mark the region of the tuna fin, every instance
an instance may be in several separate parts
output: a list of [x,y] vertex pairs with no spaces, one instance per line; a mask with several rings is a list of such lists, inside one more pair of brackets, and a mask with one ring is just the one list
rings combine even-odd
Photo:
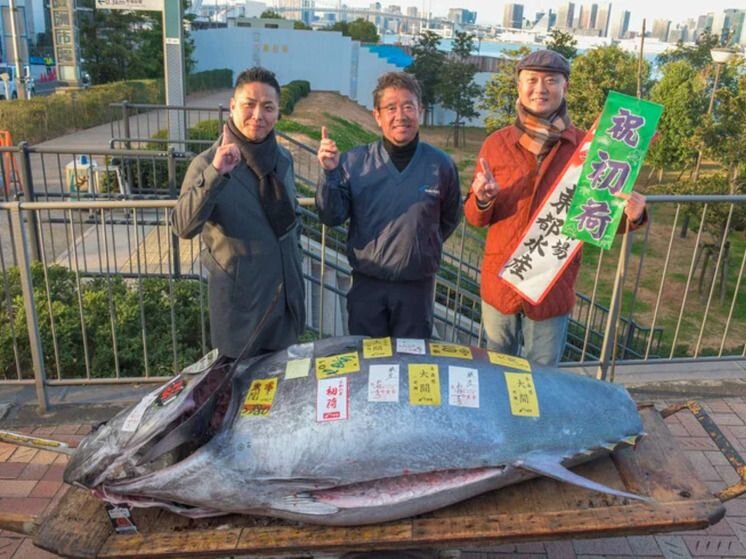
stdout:
[[284,497],[281,501],[272,503],[271,508],[299,514],[316,515],[330,515],[338,512],[339,508],[328,503],[316,500],[310,493],[300,493],[299,494],[291,495]]
[[648,502],[652,501],[649,498],[631,493],[618,490],[596,482],[574,473],[563,466],[558,458],[546,455],[534,455],[518,461],[513,465],[515,466],[551,478],[591,490],[600,492],[620,497]]

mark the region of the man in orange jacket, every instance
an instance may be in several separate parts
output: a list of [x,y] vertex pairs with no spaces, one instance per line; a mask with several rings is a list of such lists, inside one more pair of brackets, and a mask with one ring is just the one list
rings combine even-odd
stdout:
[[[498,276],[541,202],[559,177],[586,133],[571,124],[564,98],[568,90],[570,64],[561,54],[548,50],[539,50],[524,57],[517,66],[517,84],[518,94],[516,122],[491,134],[482,145],[477,162],[477,168],[465,205],[465,216],[470,223],[479,227],[488,226],[481,276],[482,318],[486,334],[488,348],[500,352],[517,355],[522,345],[525,358],[541,365],[556,366],[563,353],[570,313],[575,301],[575,283],[580,263],[580,251],[565,269],[540,304],[532,305]],[[627,198],[624,214],[633,229],[646,221],[645,197],[633,191]]]

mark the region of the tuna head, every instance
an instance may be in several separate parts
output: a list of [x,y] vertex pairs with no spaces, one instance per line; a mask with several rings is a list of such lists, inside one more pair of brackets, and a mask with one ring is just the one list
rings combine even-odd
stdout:
[[93,489],[104,482],[139,476],[177,461],[184,452],[185,443],[194,446],[202,445],[214,432],[221,416],[216,410],[229,388],[229,366],[217,361],[217,352],[211,352],[164,385],[147,394],[141,401],[119,413],[107,422],[96,427],[80,444],[65,469],[64,478],[67,483]]

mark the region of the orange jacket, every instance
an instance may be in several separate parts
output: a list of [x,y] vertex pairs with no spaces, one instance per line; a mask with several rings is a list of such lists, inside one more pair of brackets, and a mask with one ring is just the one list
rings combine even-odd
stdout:
[[534,305],[524,299],[502,279],[497,276],[528,225],[531,218],[583,139],[585,132],[573,127],[567,128],[539,166],[535,156],[517,143],[522,131],[512,125],[492,133],[483,144],[477,157],[486,159],[500,189],[492,205],[482,211],[478,206],[472,191],[468,193],[464,207],[466,219],[473,225],[478,227],[489,226],[482,265],[481,286],[481,296],[484,301],[504,314],[515,314],[522,310],[532,320],[541,320],[569,313],[575,302],[575,283],[581,259],[580,251],[574,258],[539,305]]

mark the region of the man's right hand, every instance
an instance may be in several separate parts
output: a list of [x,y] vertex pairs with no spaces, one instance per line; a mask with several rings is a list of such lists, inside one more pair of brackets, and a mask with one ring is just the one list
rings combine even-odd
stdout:
[[239,163],[241,158],[239,149],[237,145],[227,141],[227,125],[224,124],[222,140],[221,144],[216,151],[212,164],[220,174],[229,174]]
[[317,154],[318,159],[323,169],[327,171],[332,171],[338,167],[340,158],[340,154],[335,141],[329,138],[326,127],[321,127],[321,140]]
[[479,162],[480,169],[475,176],[471,186],[471,189],[479,202],[484,205],[493,201],[496,196],[499,189],[488,163],[486,159],[480,157]]

